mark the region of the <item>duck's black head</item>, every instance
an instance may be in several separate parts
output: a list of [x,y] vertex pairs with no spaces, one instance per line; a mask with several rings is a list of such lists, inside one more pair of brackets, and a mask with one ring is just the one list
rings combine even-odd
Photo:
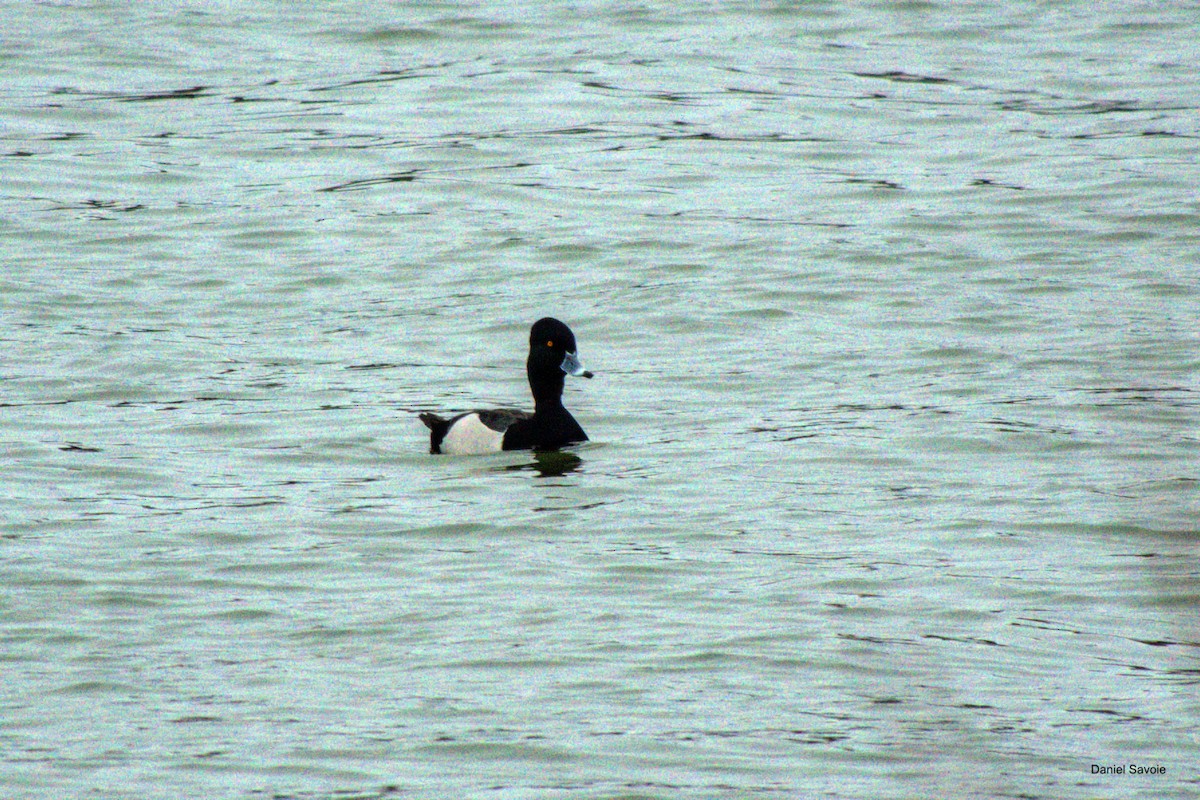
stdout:
[[584,368],[578,357],[575,336],[568,326],[554,318],[547,317],[539,320],[532,326],[530,334],[530,351],[527,362],[527,372],[536,403],[548,400],[560,402],[566,375],[590,378],[594,375]]

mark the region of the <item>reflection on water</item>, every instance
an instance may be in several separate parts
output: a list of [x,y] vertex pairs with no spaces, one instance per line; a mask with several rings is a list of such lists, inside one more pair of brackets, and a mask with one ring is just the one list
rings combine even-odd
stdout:
[[519,464],[506,466],[500,469],[504,471],[536,471],[540,477],[555,477],[576,471],[583,465],[583,459],[574,452],[566,451],[541,451],[532,453],[533,461],[529,463]]

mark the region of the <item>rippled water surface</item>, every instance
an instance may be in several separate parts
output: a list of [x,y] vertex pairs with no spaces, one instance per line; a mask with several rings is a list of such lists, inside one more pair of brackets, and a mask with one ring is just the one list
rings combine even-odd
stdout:
[[[1200,188],[1196,9],[1183,3],[856,4],[132,3],[63,1],[0,7],[0,338],[0,785],[6,798],[622,798],[1195,797],[1200,790],[1200,529]],[[569,381],[566,401],[593,440],[564,454],[433,457],[416,412],[530,404],[523,369],[528,324],[548,313],[571,323],[594,381]]]

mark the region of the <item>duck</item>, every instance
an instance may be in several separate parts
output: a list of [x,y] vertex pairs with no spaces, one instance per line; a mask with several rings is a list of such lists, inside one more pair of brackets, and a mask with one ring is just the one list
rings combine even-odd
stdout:
[[428,412],[418,415],[430,432],[430,454],[471,455],[513,450],[558,450],[567,445],[588,441],[588,435],[562,403],[562,396],[567,375],[592,379],[593,373],[585,369],[579,358],[574,333],[566,324],[552,317],[544,317],[531,326],[526,371],[534,403],[533,413],[509,408],[471,411],[447,418]]

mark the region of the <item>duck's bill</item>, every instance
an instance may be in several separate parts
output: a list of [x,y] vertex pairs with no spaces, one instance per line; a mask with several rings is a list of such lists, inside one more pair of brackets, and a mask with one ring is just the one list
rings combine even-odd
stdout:
[[565,356],[561,365],[561,369],[567,374],[576,377],[593,378],[593,373],[585,369],[575,353],[567,353]]

